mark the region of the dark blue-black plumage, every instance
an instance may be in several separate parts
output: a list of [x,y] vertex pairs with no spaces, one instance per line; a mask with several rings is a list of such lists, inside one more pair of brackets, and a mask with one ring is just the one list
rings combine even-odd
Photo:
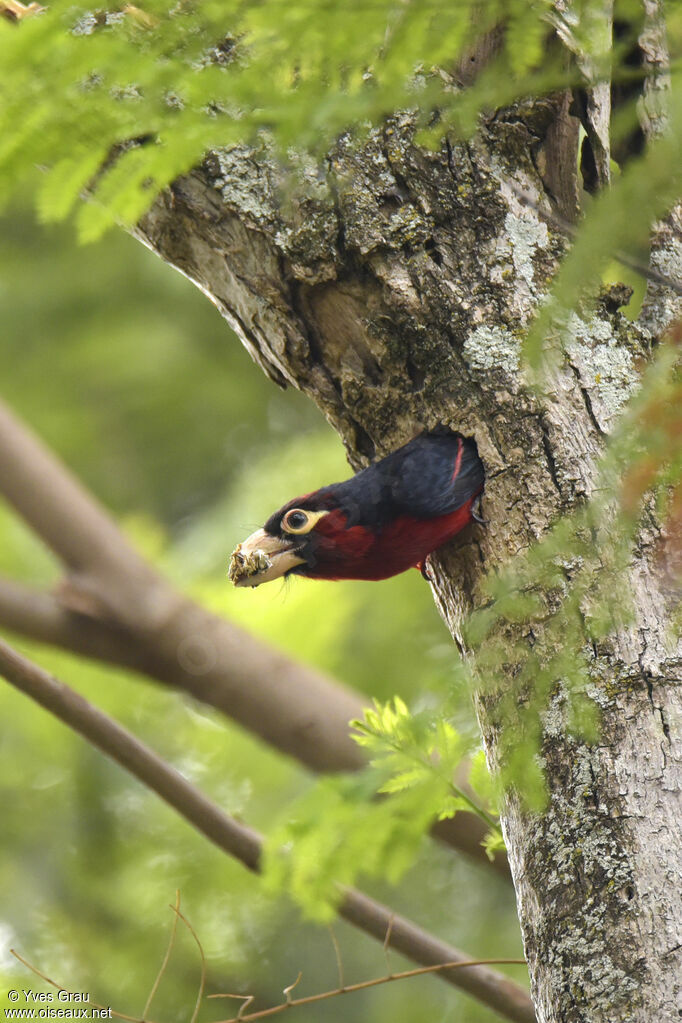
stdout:
[[431,519],[451,513],[481,492],[484,484],[484,469],[473,440],[451,431],[438,431],[419,435],[407,444],[345,481],[324,487],[311,494],[290,501],[271,517],[265,525],[266,531],[276,534],[283,515],[292,507],[313,510],[339,508],[347,517],[347,526],[362,525],[372,529],[379,529],[398,518],[405,516],[421,519]]

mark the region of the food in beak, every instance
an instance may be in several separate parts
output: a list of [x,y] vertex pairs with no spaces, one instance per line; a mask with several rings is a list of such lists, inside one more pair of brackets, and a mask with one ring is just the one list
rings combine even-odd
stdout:
[[228,576],[235,586],[244,586],[255,587],[262,583],[282,576],[293,567],[304,563],[304,559],[297,556],[287,542],[271,535],[260,529],[247,538],[244,542],[237,545],[231,555],[228,571]]
[[228,571],[228,578],[236,585],[248,585],[247,580],[252,576],[271,568],[272,562],[262,550],[257,549],[248,554],[243,552],[241,543],[236,546],[231,555]]

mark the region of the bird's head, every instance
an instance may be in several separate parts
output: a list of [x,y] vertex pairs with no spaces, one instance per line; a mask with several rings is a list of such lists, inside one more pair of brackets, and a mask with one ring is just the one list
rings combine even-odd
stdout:
[[268,581],[292,574],[323,578],[343,578],[366,550],[372,539],[372,533],[362,526],[350,524],[349,508],[344,508],[332,492],[335,488],[330,487],[290,501],[270,517],[262,528],[257,530],[238,546],[232,554],[229,573],[236,586],[256,586]]
[[264,526],[234,548],[228,574],[235,585],[252,587],[291,574],[324,579],[383,579],[423,563],[426,557],[472,521],[472,506],[483,487],[483,469],[474,442],[455,433],[424,434],[346,481],[326,487],[288,502],[268,519]]

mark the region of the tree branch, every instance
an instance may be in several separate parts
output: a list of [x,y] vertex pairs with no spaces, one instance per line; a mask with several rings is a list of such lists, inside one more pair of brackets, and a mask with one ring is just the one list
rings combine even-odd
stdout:
[[[55,597],[8,581],[0,581],[0,623],[31,638],[138,671],[158,682],[182,689],[204,703],[211,705],[277,748],[316,771],[357,770],[366,762],[360,749],[350,738],[348,721],[360,717],[368,700],[308,667],[296,663],[179,594],[137,554],[102,507],[85,490],[62,463],[0,403],[0,489],[17,511],[74,572]],[[480,845],[486,828],[473,814],[459,813],[455,818],[436,824],[437,836],[481,862],[490,865]],[[507,857],[498,854],[491,866],[509,880]]]
[[[152,681],[180,689],[243,724],[237,716],[223,677],[231,671],[230,664],[220,665],[222,673],[215,684],[207,686],[201,677],[176,660],[170,663],[155,656],[151,642],[140,643],[125,630],[110,622],[103,622],[65,609],[55,596],[0,577],[0,625],[30,639],[56,646],[104,663],[119,665],[144,675]],[[333,709],[328,707],[328,728],[338,728],[338,741],[313,745],[307,732],[295,749],[285,749],[280,734],[273,732],[269,742],[277,748],[294,756],[306,766],[321,772],[361,769],[365,763],[361,748],[348,738],[346,721],[344,735],[347,740],[346,747],[340,744],[341,722],[333,719]],[[482,864],[489,865],[508,882],[510,877],[506,855],[499,851],[492,862],[484,853],[481,845],[487,829],[479,817],[461,810],[455,817],[436,822],[432,829],[434,836]],[[277,660],[268,671],[277,672],[277,664],[284,662],[292,687],[298,684],[295,673],[307,671],[314,678],[314,673],[272,652]],[[367,703],[346,690],[349,719],[362,717],[362,709]],[[257,679],[242,682],[253,688],[259,684]],[[249,668],[243,656],[239,664],[243,670]],[[279,719],[283,727],[286,719]]]
[[[74,691],[22,656],[0,639],[0,674],[17,689],[30,697],[132,774],[171,806],[203,835],[250,870],[259,873],[262,841],[257,833],[224,813],[176,771],[125,729]],[[344,888],[344,896],[338,912],[344,919],[383,942],[388,934],[388,945],[422,965],[471,960],[471,956],[451,947],[356,889]],[[456,987],[461,988],[508,1019],[520,1023],[531,1023],[536,1019],[529,995],[516,983],[488,967],[477,966],[442,972],[442,977]]]
[[25,591],[5,585],[4,610],[12,609],[15,626],[29,623],[63,637],[67,646],[103,649],[101,655],[152,673],[159,680],[182,688],[225,713],[284,752],[295,756],[312,769],[337,770],[356,769],[365,762],[349,734],[348,722],[361,714],[363,703],[351,690],[284,656],[176,592],[131,546],[107,514],[57,459],[0,403],[0,490],[17,511],[72,571],[52,605],[44,595],[30,615]]
[[0,403],[0,476],[3,494],[23,518],[70,570],[76,583],[83,591],[83,607],[92,602],[92,612],[100,615],[111,614],[124,624],[132,623],[137,630],[158,627],[171,614],[180,599],[143,560],[125,539],[107,513],[55,456]]

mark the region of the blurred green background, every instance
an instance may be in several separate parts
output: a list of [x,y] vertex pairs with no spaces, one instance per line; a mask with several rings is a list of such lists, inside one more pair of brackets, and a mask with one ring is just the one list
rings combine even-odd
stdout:
[[[0,222],[1,396],[33,427],[114,513],[137,545],[187,592],[294,656],[381,700],[398,693],[415,709],[454,687],[454,648],[417,571],[383,583],[325,583],[300,580],[246,592],[228,586],[225,567],[232,547],[286,499],[350,474],[340,442],[311,403],[295,392],[280,392],[255,366],[211,304],[185,280],[131,238],[113,231],[93,247],[77,247],[70,228],[43,230],[28,213],[16,213]],[[334,950],[326,930],[302,921],[294,906],[261,892],[259,881],[215,849],[156,798],[25,698],[0,682],[0,799],[0,988],[45,988],[9,955],[11,945],[65,987],[89,991],[93,999],[131,1016],[141,1013],[166,947],[176,889],[206,951],[209,991],[256,993],[260,1007],[280,1001],[282,989],[303,972],[297,995],[337,986]],[[135,732],[227,810],[263,831],[313,780],[300,767],[201,705],[137,677],[15,639],[19,647]],[[396,889],[374,884],[371,891],[443,938],[481,958],[522,955],[511,888],[488,871],[426,841],[419,861]],[[432,976],[385,986],[295,1011],[297,1019],[487,1022],[499,1018]],[[0,502],[0,575],[48,586],[60,573],[51,557]],[[180,927],[174,954],[149,1016],[158,1021],[190,1020],[201,970],[192,938]],[[348,983],[385,973],[382,948],[342,923],[335,925]],[[239,1002],[205,1002],[199,1018],[208,1022],[236,1014]],[[455,691],[452,704],[460,726],[473,725],[469,694]],[[522,968],[508,970],[523,981]],[[394,969],[407,965],[394,955]]]

